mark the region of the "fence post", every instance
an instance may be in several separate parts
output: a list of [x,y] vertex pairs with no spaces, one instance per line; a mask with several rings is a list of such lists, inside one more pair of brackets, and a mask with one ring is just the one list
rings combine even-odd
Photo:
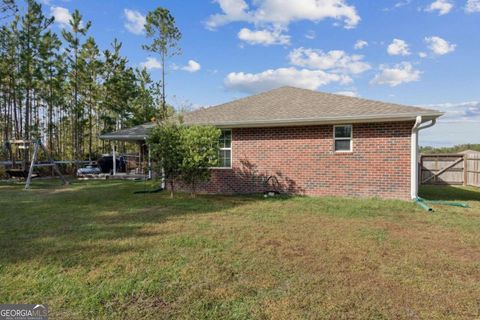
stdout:
[[468,174],[467,170],[468,164],[468,155],[464,153],[463,158],[464,174],[463,185],[466,186],[468,185]]

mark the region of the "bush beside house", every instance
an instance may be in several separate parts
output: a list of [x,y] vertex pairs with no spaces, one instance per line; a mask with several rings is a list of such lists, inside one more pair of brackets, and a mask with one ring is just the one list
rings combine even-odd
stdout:
[[218,142],[221,132],[220,130],[212,126],[186,126],[171,122],[167,122],[156,126],[151,130],[147,141],[151,149],[152,160],[157,164],[158,171],[163,173],[163,176],[170,189],[172,199],[174,195],[176,180],[188,186],[194,197],[196,193],[196,186],[202,182],[208,181],[210,177],[210,172],[209,168],[217,166],[218,162]]

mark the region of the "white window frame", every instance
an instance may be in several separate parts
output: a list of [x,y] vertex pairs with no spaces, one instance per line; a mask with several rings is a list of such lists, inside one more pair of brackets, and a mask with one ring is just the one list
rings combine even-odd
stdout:
[[230,148],[219,148],[219,151],[230,151],[230,165],[227,167],[212,167],[212,169],[232,169],[233,153],[232,149],[233,141],[232,129],[221,129],[222,131],[222,133],[229,130],[231,139]]
[[[343,125],[334,125],[333,130],[333,149],[335,153],[349,153],[353,152],[353,125],[349,124],[345,124]],[[350,131],[351,133],[349,138],[347,137],[341,137],[337,138],[336,135],[336,128],[339,127],[350,127],[351,130]],[[348,150],[336,150],[336,141],[339,140],[349,140],[350,142],[350,149]]]

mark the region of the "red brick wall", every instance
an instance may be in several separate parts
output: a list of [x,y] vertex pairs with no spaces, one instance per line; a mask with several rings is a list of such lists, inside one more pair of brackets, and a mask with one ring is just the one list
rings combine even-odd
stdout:
[[333,149],[333,125],[293,127],[255,128],[232,129],[232,169],[213,169],[211,180],[200,187],[201,192],[214,193],[253,193],[265,191],[264,180],[271,175],[277,176],[281,191],[293,194],[373,197],[404,199],[410,199],[410,139],[413,122],[353,124],[353,153],[335,153]]

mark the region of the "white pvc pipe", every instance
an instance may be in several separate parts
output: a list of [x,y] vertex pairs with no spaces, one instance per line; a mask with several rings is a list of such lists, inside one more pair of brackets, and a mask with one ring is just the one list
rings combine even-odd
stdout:
[[417,116],[416,121],[412,129],[411,140],[411,198],[415,200],[418,196],[418,128],[420,127],[422,120],[422,116]]

